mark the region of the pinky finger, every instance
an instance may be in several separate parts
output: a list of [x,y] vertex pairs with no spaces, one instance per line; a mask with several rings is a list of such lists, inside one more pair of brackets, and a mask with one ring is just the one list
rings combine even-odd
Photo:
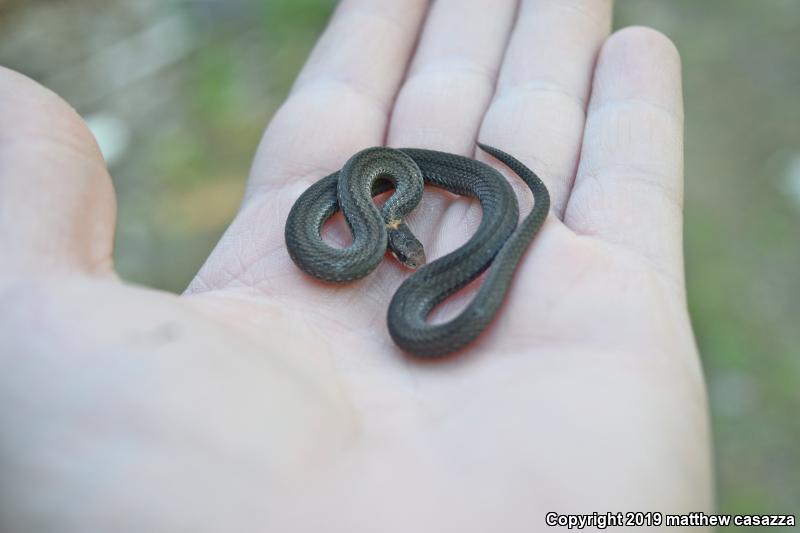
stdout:
[[680,59],[674,45],[663,35],[651,29],[638,27],[621,30],[608,39],[602,49],[596,67],[578,171],[565,214],[565,223],[579,234],[592,236],[620,246],[645,258],[658,270],[679,283],[683,277],[682,238],[683,171],[683,118]]

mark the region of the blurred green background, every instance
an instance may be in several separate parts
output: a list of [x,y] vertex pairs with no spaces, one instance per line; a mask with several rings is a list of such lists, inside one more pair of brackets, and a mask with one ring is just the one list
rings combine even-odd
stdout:
[[[684,59],[686,110],[686,244],[690,307],[709,383],[713,415],[720,511],[731,513],[800,513],[800,0],[617,0],[615,27],[642,23],[662,30],[675,41]],[[19,70],[49,86],[73,104],[90,123],[109,161],[120,201],[116,259],[118,269],[126,279],[173,291],[183,291],[236,211],[252,156],[264,127],[285,94],[335,3],[329,0],[170,0],[0,0],[0,64]]]

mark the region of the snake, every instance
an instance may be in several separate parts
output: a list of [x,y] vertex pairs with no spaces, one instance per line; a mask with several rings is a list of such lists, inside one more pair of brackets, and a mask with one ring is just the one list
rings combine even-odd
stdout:
[[[342,168],[314,183],[300,195],[290,210],[285,227],[285,243],[291,259],[302,271],[325,282],[346,283],[365,277],[377,267],[388,250],[400,263],[414,272],[402,282],[390,301],[387,317],[388,331],[395,344],[403,351],[422,358],[440,357],[460,350],[475,340],[494,318],[507,293],[515,271],[525,251],[543,225],[550,208],[550,197],[545,185],[534,172],[514,157],[494,147],[477,142],[480,148],[515,172],[531,190],[535,201],[530,213],[518,222],[519,210],[517,199],[510,184],[497,169],[483,162],[460,155],[419,148],[372,147],[360,151],[348,159]],[[423,245],[405,222],[405,218],[421,201],[425,183],[455,194],[477,199],[483,212],[479,227],[461,247],[431,262],[427,262]],[[488,270],[477,292],[459,315],[443,323],[428,323],[429,315],[436,306]],[[322,239],[322,226],[340,209],[352,234],[352,244],[343,248],[332,247]],[[393,193],[380,208],[373,197],[394,189]]]

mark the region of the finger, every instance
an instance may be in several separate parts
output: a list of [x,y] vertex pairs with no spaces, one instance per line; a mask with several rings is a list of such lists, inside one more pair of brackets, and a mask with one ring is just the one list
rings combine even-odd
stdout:
[[433,4],[426,21],[416,53],[394,107],[388,138],[389,144],[396,146],[423,147],[468,155],[473,153],[476,133],[494,90],[497,74],[516,11],[517,0],[439,0]]
[[613,35],[604,46],[598,62],[583,144],[580,166],[565,218],[566,224],[579,234],[591,235],[622,246],[646,257],[658,268],[678,280],[682,279],[683,120],[680,61],[676,47],[662,34],[647,28],[628,28]]
[[291,205],[310,184],[341,167],[351,155],[364,148],[384,144],[390,111],[414,48],[422,22],[427,11],[428,0],[342,0],[297,80],[289,96],[273,118],[265,133],[255,159],[243,204],[236,218],[188,289],[189,293],[202,292],[237,284],[263,287],[283,272],[294,272],[283,242],[283,227]]
[[[422,33],[419,45],[393,111],[387,144],[397,147],[423,147],[472,156],[479,126],[493,94],[496,78],[516,12],[517,0],[439,0],[433,4]],[[480,219],[480,205],[464,198],[454,201],[451,196],[427,191],[421,206],[407,219],[411,226],[424,243],[429,257],[435,258],[459,246],[473,233]]]
[[101,154],[91,133],[76,112],[59,97],[21,74],[0,67],[0,272],[9,276],[73,271],[108,273],[112,268],[112,253],[116,208],[113,187]]
[[[484,120],[479,137],[482,142],[499,148],[515,156],[540,175],[550,191],[553,210],[558,216],[562,214],[577,166],[593,66],[599,48],[611,29],[611,0],[523,0],[501,71],[495,96]],[[530,194],[523,194],[521,203],[531,204]],[[515,180],[514,185],[523,188],[522,183]]]
[[282,184],[299,176],[316,179],[342,166],[346,158],[362,148],[383,143],[390,111],[416,41],[421,23],[427,10],[427,0],[412,0],[401,2],[393,0],[344,0],[339,6],[298,78],[288,98],[276,114],[266,132],[257,155],[248,188],[250,196],[265,186]]

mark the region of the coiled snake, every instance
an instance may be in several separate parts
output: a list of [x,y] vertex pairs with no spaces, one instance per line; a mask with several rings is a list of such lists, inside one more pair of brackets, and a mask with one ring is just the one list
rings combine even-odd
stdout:
[[[286,245],[293,261],[308,274],[329,282],[346,282],[366,276],[379,264],[388,248],[400,262],[417,271],[403,282],[391,300],[388,312],[388,329],[395,343],[403,350],[422,357],[440,356],[459,349],[474,340],[489,324],[503,300],[516,267],[524,251],[543,224],[549,210],[550,200],[546,187],[532,171],[513,157],[498,149],[479,144],[482,149],[504,163],[523,179],[534,195],[534,208],[518,225],[518,203],[510,185],[497,170],[476,160],[448,153],[419,149],[369,148],[354,155],[341,170],[322,179],[305,191],[292,207],[285,228]],[[421,199],[425,182],[457,194],[477,198],[484,213],[476,233],[460,248],[428,264],[421,244],[403,221],[404,216],[414,209]],[[490,268],[474,298],[458,316],[442,324],[428,324],[426,319],[435,306]],[[353,243],[345,249],[334,248],[322,241],[321,230],[324,223],[340,208],[353,234]],[[394,192],[380,210],[373,202],[372,197],[393,188]]]

